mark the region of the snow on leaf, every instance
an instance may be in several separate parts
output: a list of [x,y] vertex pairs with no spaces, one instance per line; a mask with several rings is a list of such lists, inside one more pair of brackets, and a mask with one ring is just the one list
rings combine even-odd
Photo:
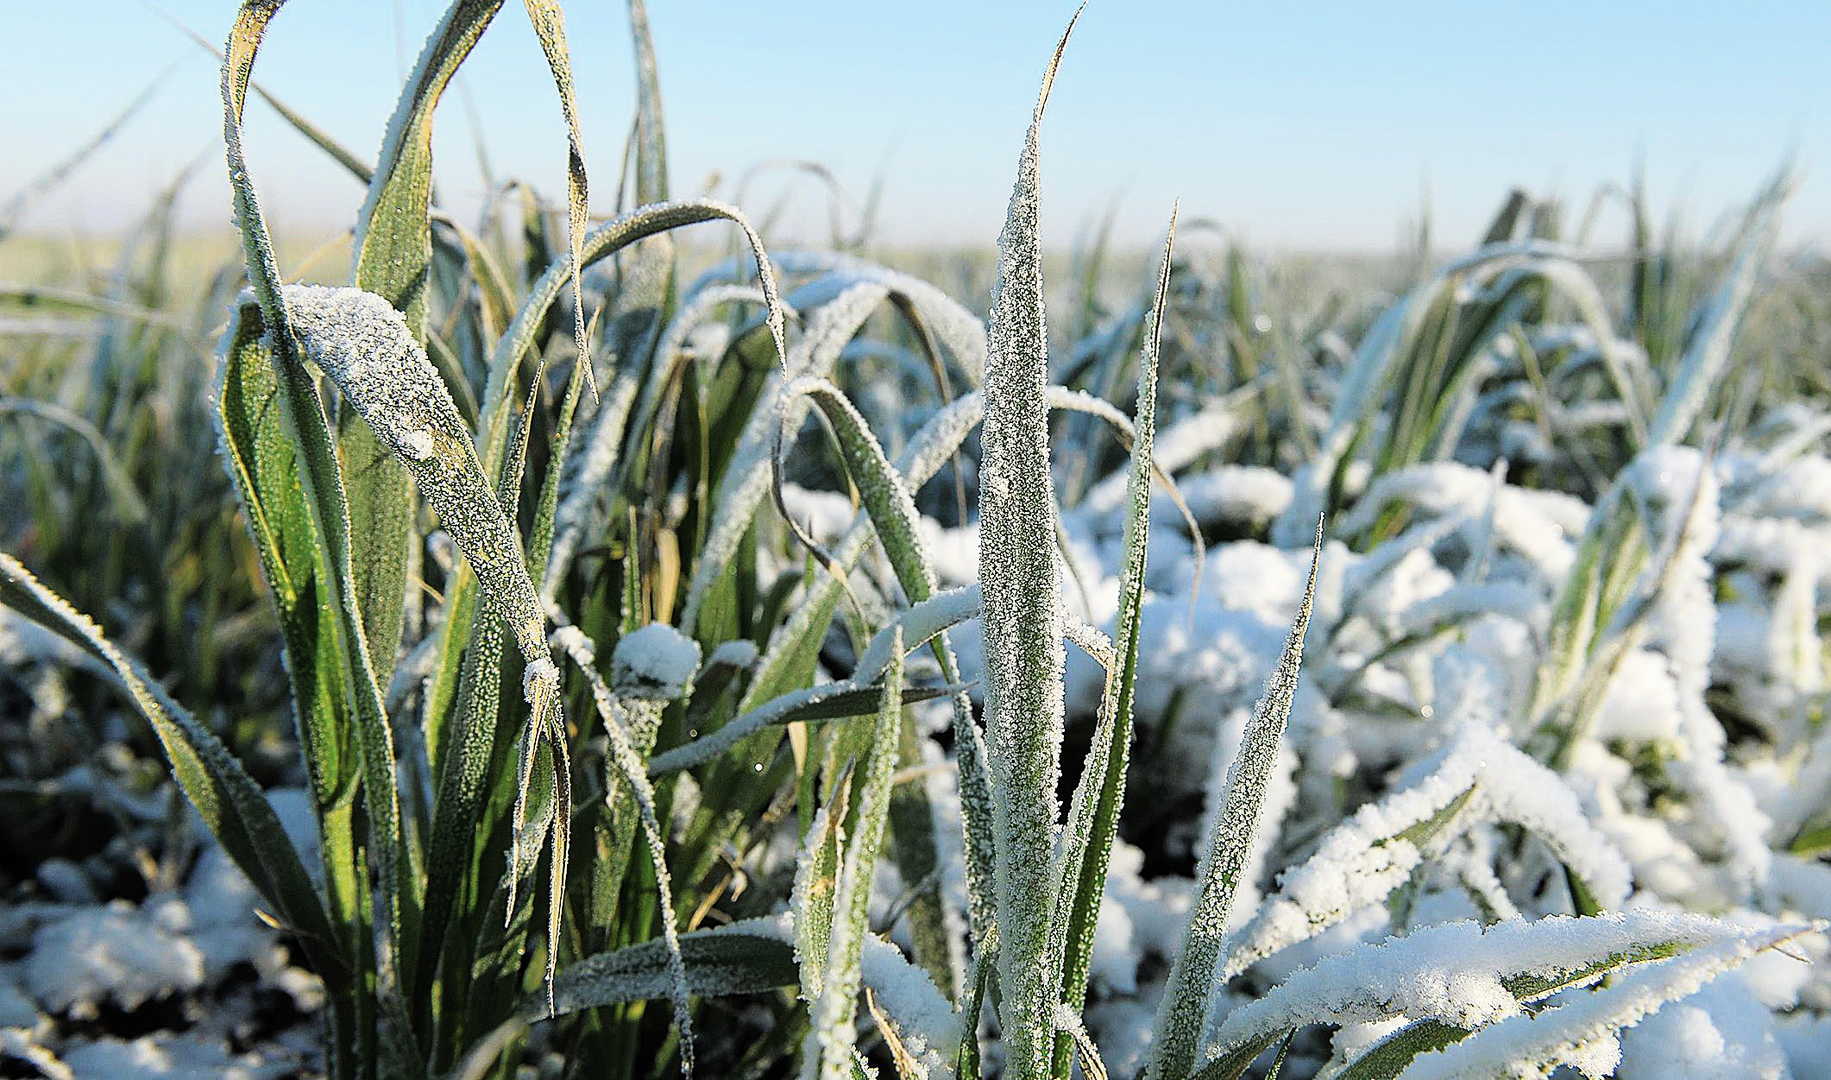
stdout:
[[620,697],[671,701],[683,696],[700,668],[700,646],[674,628],[663,623],[653,623],[623,635],[618,641],[612,655],[612,686]]
[[1400,1016],[1410,1020],[1433,1020],[1471,1031],[1526,1012],[1524,1006],[1571,987],[1587,985],[1624,966],[1661,959],[1739,937],[1734,927],[1703,916],[1646,910],[1589,917],[1554,916],[1535,921],[1513,920],[1484,927],[1470,921],[1439,924],[1333,955],[1288,977],[1267,994],[1232,1011],[1216,1033],[1211,1052],[1223,1052],[1263,1036],[1314,1023],[1343,1024]]
[[1469,725],[1434,758],[1422,779],[1360,809],[1325,835],[1310,858],[1281,875],[1280,886],[1230,943],[1222,978],[1231,978],[1259,959],[1311,937],[1361,909],[1381,901],[1407,881],[1429,851],[1440,850],[1448,839],[1475,821],[1502,821],[1526,827],[1548,844],[1601,910],[1619,907],[1628,896],[1629,880],[1626,861],[1584,814],[1574,794],[1553,773],[1483,726]]
[[1540,1077],[1556,1064],[1565,1063],[1594,1078],[1610,1075],[1619,1063],[1618,1030],[1632,1026],[1670,1002],[1683,998],[1756,954],[1823,926],[1777,925],[1766,929],[1727,935],[1725,939],[1660,962],[1647,964],[1603,990],[1575,996],[1569,1001],[1538,1013],[1512,1016],[1445,1048],[1421,1054],[1402,1075],[1407,1080],[1446,1080],[1466,1076]]
[[469,432],[440,376],[410,332],[403,315],[377,295],[353,288],[297,285],[284,287],[292,325],[307,358],[318,365],[334,382],[383,443],[401,457],[422,493],[473,567],[487,603],[507,620],[522,654],[530,663],[544,655],[543,614],[522,554],[520,540],[487,483]]

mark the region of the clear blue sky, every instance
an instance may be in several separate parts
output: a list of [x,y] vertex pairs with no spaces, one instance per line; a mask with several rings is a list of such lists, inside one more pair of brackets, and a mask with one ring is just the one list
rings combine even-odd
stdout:
[[[1215,217],[1261,248],[1386,250],[1428,195],[1442,245],[1468,243],[1511,184],[1585,201],[1600,182],[1627,179],[1638,154],[1661,205],[1682,204],[1700,231],[1794,152],[1806,171],[1785,232],[1797,244],[1831,240],[1831,87],[1823,52],[1831,37],[1831,3],[1820,2],[1257,3],[1093,0],[1070,45],[1044,134],[1045,230],[1059,244],[1117,198],[1121,241],[1148,244],[1178,196],[1186,213]],[[881,236],[896,243],[991,244],[1004,211],[1019,141],[1044,61],[1073,6],[1068,0],[730,2],[651,0],[677,193],[694,193],[715,170],[730,182],[755,162],[788,156],[825,162],[859,196],[881,167],[887,178]],[[202,154],[206,165],[186,192],[186,219],[202,225],[226,224],[214,61],[138,0],[7,5],[0,17],[1,200],[100,126],[163,69],[172,69],[147,109],[55,198],[37,206],[27,225],[111,229],[133,219],[147,191]],[[293,0],[273,23],[256,78],[366,157],[373,157],[403,74],[444,5],[442,0]],[[521,5],[510,0],[460,76],[496,170],[563,193],[564,138],[550,81]],[[632,102],[631,55],[619,0],[566,4],[597,210],[608,209]],[[262,105],[251,106],[251,162],[270,214],[286,228],[321,230],[350,221],[362,192]],[[473,125],[455,94],[441,111],[436,144],[443,193],[461,209],[480,194]],[[165,0],[164,9],[219,41],[234,11],[230,0]],[[806,185],[785,228],[816,235],[821,203]],[[758,214],[784,189],[780,180],[751,192]]]

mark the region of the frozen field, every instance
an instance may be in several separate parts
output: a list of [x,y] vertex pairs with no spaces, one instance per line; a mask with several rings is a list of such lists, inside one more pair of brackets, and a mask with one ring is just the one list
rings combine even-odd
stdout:
[[[500,185],[475,220],[436,208],[427,140],[442,89],[496,8],[460,2],[428,43],[377,156],[297,125],[370,189],[351,236],[272,240],[239,121],[269,9],[248,4],[229,43],[223,83],[240,252],[175,226],[172,193],[143,192],[144,223],[105,253],[26,229],[0,241],[0,1075],[60,1078],[883,1078],[1831,1077],[1831,719],[1826,714],[1831,538],[1831,265],[1778,242],[1792,171],[1690,232],[1658,225],[1638,183],[1577,205],[1502,191],[1486,234],[1380,258],[1262,257],[1186,209],[1154,237],[1093,230],[1074,251],[1043,251],[1038,194],[1047,177],[1046,70],[1001,236],[970,252],[898,252],[842,228],[827,250],[774,244],[767,221],[669,187],[657,71],[641,3],[631,4],[641,102],[622,178],[571,172],[566,193]],[[574,107],[564,28],[530,0],[561,106]]]

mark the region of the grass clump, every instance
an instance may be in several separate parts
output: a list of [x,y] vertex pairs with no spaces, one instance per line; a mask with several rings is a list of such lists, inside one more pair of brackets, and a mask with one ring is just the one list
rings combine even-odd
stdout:
[[[1682,999],[1753,1056],[1824,1030],[1822,978],[1718,979],[1778,948],[1822,954],[1831,748],[1823,734],[1822,547],[1831,510],[1827,415],[1808,265],[1782,274],[1773,236],[1790,180],[1763,189],[1720,250],[1694,254],[1655,239],[1635,195],[1628,256],[1604,259],[1548,205],[1514,194],[1471,255],[1401,268],[1390,292],[1304,289],[1297,268],[1191,253],[1204,225],[1175,216],[1146,273],[1116,272],[1104,238],[1075,257],[1067,318],[1053,318],[1040,237],[1043,111],[1069,39],[1060,38],[1029,121],[996,264],[944,267],[990,300],[989,316],[857,251],[773,253],[741,211],[711,198],[670,201],[657,63],[641,3],[630,5],[640,95],[627,163],[634,204],[594,222],[559,6],[528,2],[569,131],[565,213],[511,187],[469,228],[434,205],[431,130],[443,92],[503,5],[456,0],[432,32],[371,167],[286,112],[367,186],[347,285],[297,284],[282,272],[242,140],[242,110],[276,3],[249,1],[222,52],[226,148],[243,258],[180,312],[153,257],[116,292],[7,286],[0,308],[47,304],[108,329],[94,347],[41,342],[0,383],[0,490],[25,510],[0,533],[0,653],[39,725],[108,712],[97,697],[60,708],[64,664],[84,657],[150,726],[154,751],[254,891],[274,935],[324,986],[323,1072],[345,1078],[708,1075],[924,1078],[1526,1075],[1661,1060],[1635,1025]],[[719,222],[736,253],[689,279],[675,231]],[[291,839],[266,789],[302,786],[317,854]],[[71,751],[7,736],[8,768],[52,773]],[[19,464],[24,430],[82,441],[85,454]],[[121,524],[114,551],[69,525],[79,499]],[[146,414],[181,414],[216,436],[174,443]],[[144,664],[26,567],[98,610]],[[214,380],[170,359],[214,338]],[[35,652],[10,646],[26,621],[50,631]]]

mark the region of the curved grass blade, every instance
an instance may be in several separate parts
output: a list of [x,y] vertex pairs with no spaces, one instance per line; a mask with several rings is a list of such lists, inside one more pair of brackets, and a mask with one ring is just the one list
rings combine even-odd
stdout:
[[[502,5],[502,0],[454,0],[425,44],[393,113],[356,229],[353,283],[401,311],[413,340],[424,345],[432,264],[431,196],[433,115],[446,87]],[[368,427],[345,414],[338,422],[338,447],[346,468],[353,531],[356,590],[368,634],[371,663],[384,676],[392,670],[400,635],[408,546],[411,542],[413,503],[406,471]]]
[[[909,782],[895,784],[891,797],[890,818],[891,853],[900,880],[906,884],[892,912],[905,921],[910,937],[910,955],[947,998],[957,1000],[961,996],[966,958],[960,947],[960,924],[949,905],[942,876],[945,869],[936,836],[940,828],[927,779],[914,776]],[[901,776],[928,764],[924,754],[926,739],[919,726],[916,711],[908,708],[914,687],[907,687],[904,696],[905,707],[898,734],[898,766]],[[889,1029],[875,1008],[880,1029]],[[964,688],[954,687],[954,695]]]
[[[893,298],[904,297],[950,352],[970,387],[982,384],[987,330],[979,317],[940,288],[917,277],[845,253],[790,251],[775,254],[776,262],[786,273],[831,276],[839,289],[866,282],[878,284],[890,290]],[[708,281],[729,280],[734,264],[728,262],[705,273],[688,292],[693,295]]]
[[[445,212],[433,211],[429,216],[431,222],[455,235],[478,294],[478,332],[486,340],[493,341],[508,324],[513,315],[514,301],[510,286],[497,258],[481,238]],[[470,390],[468,379],[464,379],[464,390]]]
[[[1137,436],[1133,422],[1109,402],[1084,392],[1052,384],[1044,388],[1045,399],[1050,409],[1082,413],[1106,424],[1126,451],[1131,453]],[[1166,468],[1153,459],[1147,458],[1148,476],[1158,482],[1181,517],[1193,549],[1193,578],[1199,583],[1206,557],[1206,545],[1199,525],[1179,486]],[[1192,591],[1190,601],[1192,605],[1199,599],[1199,593]],[[1129,469],[1127,488],[1129,501]],[[1161,331],[1161,322],[1154,324]]]
[[[450,669],[458,667],[456,714],[437,759],[439,782],[428,854],[425,916],[422,920],[421,946],[424,956],[444,951],[443,993],[453,998],[469,997],[472,962],[464,943],[473,939],[476,928],[465,929],[463,912],[452,921],[453,902],[467,872],[477,874],[490,770],[495,762],[506,623],[496,616],[472,623],[478,582],[467,561],[449,589],[447,622],[439,645],[443,652],[434,686],[451,686]],[[569,759],[556,697],[552,697],[554,714],[547,718],[536,703],[522,732],[513,811],[511,865],[533,869],[522,856],[521,838],[530,825],[526,813],[537,769],[544,789],[571,786],[552,767]],[[524,564],[532,587],[537,569],[547,564],[558,481],[590,352],[576,358],[550,448],[552,463],[540,495]],[[537,371],[517,439],[503,438],[480,464],[483,476],[494,472],[496,512],[508,520],[520,502],[532,396],[543,382]],[[537,686],[524,681],[524,693],[540,694],[549,674],[557,685],[557,670],[548,671],[544,655],[523,672],[537,679]],[[514,937],[519,873],[511,876],[504,892],[504,916]],[[570,847],[571,817],[563,814],[553,834],[555,853]],[[549,940],[557,941],[558,902],[548,907]],[[564,862],[550,862],[554,885],[563,886]],[[549,899],[564,898],[563,888],[549,888]],[[604,312],[598,311],[587,333],[588,339]],[[479,424],[487,431],[493,418],[482,418]]]
[[[567,184],[568,188],[568,248],[573,296],[575,343],[579,357],[587,356],[587,338],[582,287],[582,237],[587,224],[588,183],[570,61],[565,34],[563,10],[557,0],[525,0],[525,7],[549,65],[559,95],[568,138]],[[594,400],[598,392],[587,363],[584,367],[586,384]]]
[[356,286],[378,294],[403,313],[416,341],[424,338],[431,256],[430,208],[433,116],[446,87],[501,7],[503,0],[454,0],[428,38],[391,117],[369,191],[359,217],[355,256]]
[[[743,301],[767,305],[768,297],[755,286],[725,286],[696,295],[675,315],[660,334],[650,365],[619,368],[576,461],[555,520],[556,535],[545,587],[550,594],[558,587],[584,535],[593,524],[613,473],[625,465],[623,451],[627,433],[648,431],[667,387],[674,383],[687,358],[687,335],[721,303]],[[618,480],[609,489],[620,490],[625,484]],[[692,621],[682,623],[691,632]]]
[[[788,401],[805,395],[814,401],[826,417],[838,444],[847,474],[858,491],[875,530],[910,601],[925,601],[933,592],[934,578],[914,526],[919,516],[910,493],[889,462],[874,434],[848,398],[827,379],[816,376],[803,376],[790,381],[781,392]],[[782,426],[778,426],[773,468],[777,503],[781,507]]]
[[286,928],[297,933],[320,973],[335,984],[353,975],[334,947],[336,939],[323,904],[293,846],[261,789],[216,737],[168,697],[156,681],[107,639],[98,626],[37,580],[15,557],[0,551],[0,603],[71,642],[106,665],[115,683],[152,727],[172,767],[175,778],[203,820]]
[[[689,633],[694,629],[701,606],[737,551],[765,493],[780,495],[779,485],[773,482],[778,470],[782,430],[801,421],[806,406],[779,396],[777,410],[754,410],[717,490],[712,525],[689,585],[682,623]],[[846,342],[852,338],[887,294],[885,289],[872,283],[861,283],[846,288],[815,310],[805,331],[793,351],[779,353],[781,377],[824,376],[831,370]],[[795,529],[799,526],[784,512],[783,517]]]
[[1336,397],[1319,456],[1301,471],[1297,495],[1274,527],[1274,542],[1294,543],[1328,501],[1338,496],[1342,471],[1357,448],[1374,436],[1378,409],[1395,386],[1401,388],[1400,416],[1381,462],[1388,469],[1408,464],[1422,447],[1414,433],[1424,425],[1421,412],[1427,405],[1449,407],[1443,380],[1455,374],[1432,362],[1439,357],[1428,344],[1432,329],[1447,332],[1468,306],[1469,333],[1457,358],[1457,369],[1517,321],[1527,299],[1526,287],[1538,281],[1571,302],[1598,343],[1601,364],[1626,411],[1633,442],[1640,445],[1646,437],[1642,383],[1634,349],[1619,339],[1596,283],[1564,247],[1540,241],[1486,247],[1448,264],[1380,315],[1361,340]]
[[[779,356],[787,356],[784,310],[769,259],[761,240],[740,211],[712,200],[694,199],[641,206],[588,232],[581,241],[580,266],[587,267],[642,239],[688,225],[718,220],[729,221],[740,229],[753,255],[767,310],[766,322]],[[493,349],[483,403],[487,421],[480,435],[479,453],[495,470],[509,434],[509,410],[504,407],[516,366],[531,348],[537,332],[571,274],[570,260],[555,261],[531,287],[515,317]]]
[[[241,124],[249,81],[264,31],[284,0],[246,0],[227,42],[221,81],[227,165],[249,281],[266,330],[281,388],[280,413],[300,466],[316,577],[336,594],[338,649],[345,657],[343,691],[353,709],[360,746],[370,848],[376,860],[376,883],[384,912],[376,979],[382,1007],[397,1035],[383,1049],[398,1066],[412,1068],[413,1048],[400,993],[403,905],[400,814],[393,742],[355,588],[349,511],[343,476],[316,386],[299,355],[268,232],[242,147]],[[399,593],[394,598],[398,618]]]

